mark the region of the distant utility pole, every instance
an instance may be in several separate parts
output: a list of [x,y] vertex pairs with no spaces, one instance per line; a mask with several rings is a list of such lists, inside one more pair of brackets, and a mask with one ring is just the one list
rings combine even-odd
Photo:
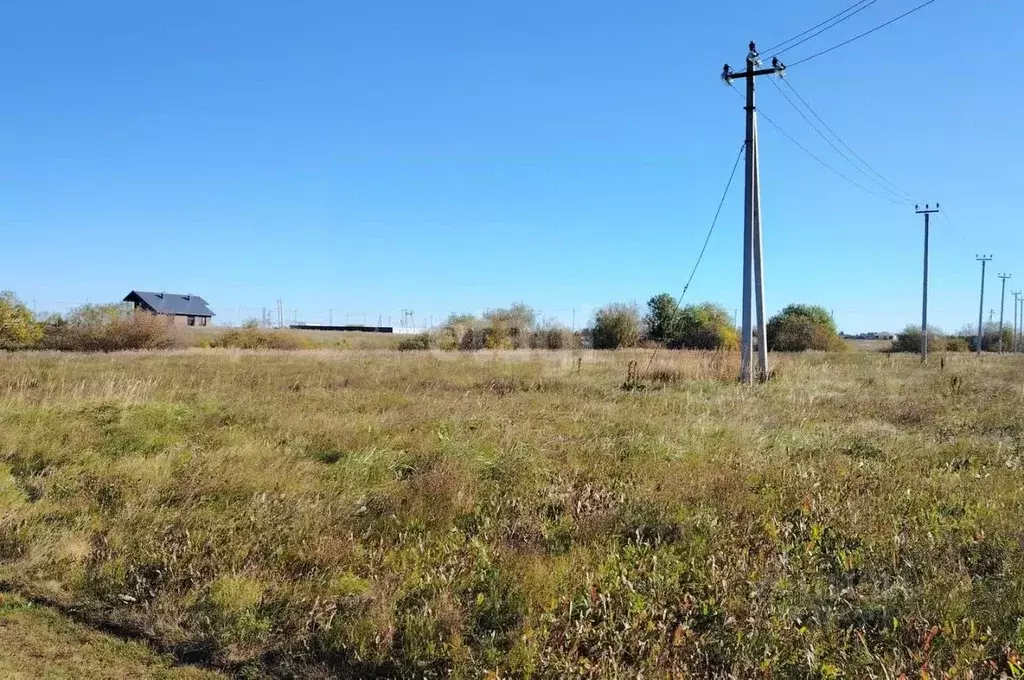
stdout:
[[923,285],[922,318],[921,341],[921,350],[922,363],[927,362],[928,342],[927,317],[928,295],[929,244],[930,219],[930,215],[939,212],[939,204],[936,204],[936,209],[931,209],[927,203],[925,209],[921,209],[915,204],[915,213],[924,215],[924,226]]
[[1022,347],[1024,344],[1024,291],[1018,291],[1016,300],[1019,308],[1017,335],[1015,346],[1015,352],[1020,352]]
[[283,328],[284,324],[283,309],[283,303],[281,299],[278,299],[277,302],[278,328]]
[[983,325],[982,327],[984,298],[985,278],[986,264],[993,259],[991,255],[976,255],[976,260],[981,262],[981,284],[979,310],[978,331],[976,345],[977,356],[981,356],[982,351]]
[[1021,297],[1021,291],[1015,291],[1011,294],[1014,296],[1014,320],[1013,335],[1012,352],[1017,353],[1019,343],[1018,336],[1018,326],[1019,322],[1018,309]]
[[757,377],[759,381],[767,380],[768,372],[764,296],[762,235],[761,230],[757,120],[755,101],[755,77],[766,75],[784,75],[785,65],[774,56],[771,69],[758,69],[762,63],[755,43],[751,40],[746,60],[746,70],[736,74],[727,63],[723,68],[722,78],[728,84],[737,79],[746,79],[746,105],[744,233],[743,296],[740,381],[746,384],[752,383],[753,341],[754,336],[751,291],[753,285],[757,315],[758,360]]
[[329,309],[329,326],[333,326],[333,309]]
[[999,324],[998,347],[998,352],[1003,354],[1003,336],[1005,303],[1006,281],[1011,278],[1011,275],[1002,273],[997,275],[1001,280],[1002,287],[1001,298],[1000,319]]

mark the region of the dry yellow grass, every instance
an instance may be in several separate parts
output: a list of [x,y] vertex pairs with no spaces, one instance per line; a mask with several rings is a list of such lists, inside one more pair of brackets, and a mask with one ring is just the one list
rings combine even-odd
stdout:
[[646,366],[646,352],[564,352],[434,353],[184,351],[92,356],[0,355],[0,579],[6,591],[76,607],[85,620],[115,623],[186,659],[245,674],[366,677],[588,676],[895,677],[901,673],[983,677],[1014,673],[1024,636],[1024,387],[1024,362],[1015,357],[948,357],[944,371],[907,357],[862,353],[776,357],[776,380],[749,390],[734,384],[735,356],[663,351],[640,386],[624,385],[630,361]]

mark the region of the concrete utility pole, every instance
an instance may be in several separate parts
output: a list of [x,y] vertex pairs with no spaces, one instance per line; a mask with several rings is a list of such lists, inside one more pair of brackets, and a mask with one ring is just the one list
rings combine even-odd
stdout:
[[931,209],[927,203],[925,209],[921,209],[915,204],[915,213],[924,215],[924,224],[923,287],[922,316],[921,341],[921,351],[922,363],[927,362],[928,344],[927,315],[928,297],[929,242],[930,220],[930,215],[939,212],[939,204],[936,204],[936,209]]
[[1003,343],[1004,313],[1005,303],[1006,281],[1011,278],[1011,275],[1002,273],[997,275],[1001,280],[1002,289],[1001,294],[1001,302],[999,328],[998,343],[998,351],[1000,354],[1004,351]]
[[976,343],[976,348],[977,354],[980,358],[982,351],[983,327],[982,323],[983,317],[984,291],[985,283],[985,276],[986,264],[993,259],[991,255],[976,255],[976,260],[981,262],[981,287],[979,309],[978,331]]
[[1019,310],[1017,335],[1014,352],[1018,352],[1022,351],[1022,345],[1024,345],[1024,291],[1018,291],[1017,304],[1018,302]]
[[1019,322],[1018,307],[1021,295],[1021,291],[1015,291],[1011,293],[1014,297],[1014,318],[1013,335],[1012,352],[1016,353],[1018,350],[1018,326]]
[[723,68],[722,79],[731,86],[733,80],[746,79],[746,106],[744,234],[743,293],[743,316],[742,321],[740,382],[747,384],[752,383],[753,345],[753,321],[751,291],[753,286],[757,311],[758,364],[757,377],[759,381],[767,380],[768,373],[763,271],[763,255],[760,212],[759,168],[757,122],[755,99],[755,77],[766,75],[784,75],[785,65],[776,57],[772,59],[772,68],[758,69],[762,64],[755,42],[751,41],[746,59],[746,70],[736,74],[727,63]]
[[[1024,341],[1024,291],[1018,291],[1014,293],[1015,299],[1015,316],[1017,319],[1017,326],[1015,335],[1014,352],[1021,352],[1022,341]],[[1018,307],[1020,311],[1018,312]]]

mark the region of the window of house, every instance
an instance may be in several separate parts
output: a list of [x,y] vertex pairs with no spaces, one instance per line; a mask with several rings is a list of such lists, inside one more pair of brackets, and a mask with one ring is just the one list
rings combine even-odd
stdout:
[[196,321],[196,317],[194,316],[188,316],[187,319],[187,325],[190,326],[195,326]]
[[206,326],[208,321],[207,317],[200,317],[199,320],[199,325],[202,326]]

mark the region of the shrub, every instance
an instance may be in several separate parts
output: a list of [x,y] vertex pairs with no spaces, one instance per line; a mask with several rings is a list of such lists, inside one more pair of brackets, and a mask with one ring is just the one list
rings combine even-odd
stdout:
[[431,336],[427,333],[423,333],[408,337],[401,340],[397,347],[399,351],[416,351],[429,350],[431,347]]
[[532,335],[530,343],[531,348],[552,350],[573,349],[578,348],[579,344],[576,335],[568,328],[555,324],[551,324],[535,331]]
[[639,344],[641,337],[641,320],[638,308],[635,304],[614,303],[605,306],[596,312],[592,331],[592,341],[594,349],[614,349],[622,347],[634,347]]
[[233,348],[250,350],[257,349],[295,350],[309,346],[300,337],[281,330],[263,330],[249,325],[242,328],[230,329],[208,340],[207,346],[214,348]]
[[[902,332],[898,334],[893,342],[892,352],[920,353],[921,345],[921,328],[914,325],[908,325]],[[928,327],[928,352],[937,352],[946,348],[947,342],[944,333],[938,328]]]
[[[439,349],[448,351],[460,349],[471,349],[472,347],[465,346],[467,334],[472,334],[474,328],[479,327],[483,323],[472,314],[451,314],[432,335],[431,344]],[[472,338],[467,344],[472,344]]]
[[42,328],[36,321],[30,309],[16,297],[14,293],[9,291],[0,292],[0,349],[21,349],[35,345],[42,338]]
[[828,311],[819,306],[796,304],[791,304],[770,319],[766,329],[768,348],[774,351],[797,352],[810,350],[829,351],[840,351],[846,348],[839,335]]
[[536,313],[532,308],[521,302],[511,304],[510,308],[489,310],[483,314],[484,320],[487,324],[489,332],[484,334],[484,346],[488,349],[517,349],[529,347],[531,338],[531,334],[536,322]]
[[946,339],[945,350],[949,352],[970,352],[972,348],[966,337],[953,336]]
[[[999,351],[999,344],[1000,329],[997,323],[991,322],[983,325],[982,332],[982,351],[993,352]],[[970,324],[963,327],[958,334],[966,339],[971,350],[977,350],[977,327]],[[1013,333],[1012,328],[1005,324],[1002,333],[1002,346],[1005,351],[1013,347]]]
[[170,318],[132,310],[121,305],[86,305],[72,312],[64,322],[46,327],[40,345],[45,348],[62,351],[83,352],[108,352],[153,349],[169,349],[180,345],[180,338],[171,324]]
[[673,323],[668,341],[669,347],[682,347],[706,350],[731,350],[739,347],[739,336],[732,319],[724,308],[711,302],[695,305],[689,305],[679,312],[676,322]]

